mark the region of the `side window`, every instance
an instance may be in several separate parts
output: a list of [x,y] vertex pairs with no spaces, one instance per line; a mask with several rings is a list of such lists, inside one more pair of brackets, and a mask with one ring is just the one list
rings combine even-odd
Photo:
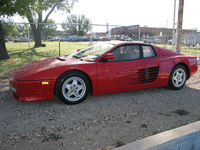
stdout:
[[115,59],[111,61],[119,61],[123,60],[124,56],[123,50],[124,48],[124,46],[120,46],[122,47],[119,47],[115,49],[110,53],[113,53],[115,55]]
[[143,52],[143,58],[147,58],[154,57],[156,56],[154,51],[151,46],[142,46]]
[[140,58],[140,53],[139,46],[137,45],[124,45],[126,46],[122,46],[115,49],[110,53],[113,53],[115,55],[115,59],[111,61],[124,61],[131,60],[135,60]]

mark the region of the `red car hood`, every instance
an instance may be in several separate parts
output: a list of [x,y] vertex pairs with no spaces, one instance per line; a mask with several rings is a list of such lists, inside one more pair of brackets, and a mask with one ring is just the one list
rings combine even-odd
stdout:
[[[63,56],[64,57],[53,58],[45,59],[33,62],[25,65],[16,69],[10,74],[9,78],[12,77],[13,77],[17,80],[36,80],[47,79],[51,79],[55,78],[57,70],[59,72],[63,66],[69,66],[73,64],[81,63],[81,60],[67,57]],[[56,67],[56,72],[55,70]]]

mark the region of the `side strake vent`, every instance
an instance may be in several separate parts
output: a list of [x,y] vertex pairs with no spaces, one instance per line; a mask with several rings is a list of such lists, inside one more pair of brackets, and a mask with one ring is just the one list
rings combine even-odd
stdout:
[[139,84],[148,83],[153,82],[157,79],[159,70],[159,67],[151,67],[153,68],[149,68],[141,69],[139,72]]

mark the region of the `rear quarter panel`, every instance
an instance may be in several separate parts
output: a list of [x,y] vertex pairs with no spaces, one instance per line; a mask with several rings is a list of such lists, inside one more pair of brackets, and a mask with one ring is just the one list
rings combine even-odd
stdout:
[[173,55],[171,56],[160,56],[160,60],[161,60],[159,64],[160,64],[160,75],[166,74],[164,75],[166,75],[166,79],[168,80],[171,72],[174,67],[175,66],[179,64],[181,64],[187,69],[188,73],[188,80],[193,74],[194,76],[194,72],[195,74],[198,68],[197,65],[196,57],[183,55]]
[[[175,53],[177,52],[173,52],[173,51],[158,47],[154,45],[151,47],[153,47],[157,54],[157,55],[160,59],[161,68],[162,68],[161,72],[163,72],[163,70],[166,70],[166,72],[170,73],[173,68],[175,65],[180,64],[184,65],[186,68],[188,72],[188,80],[195,72],[196,74],[197,68],[198,70],[197,63],[197,57],[187,55],[179,54]],[[168,75],[169,78],[169,74]],[[170,72],[169,71],[170,69]]]
[[197,57],[186,55],[178,55],[180,56],[176,56],[174,60],[174,63],[177,64],[184,64],[182,65],[186,64],[185,68],[186,66],[189,67],[185,69],[188,69],[188,79],[195,74],[198,68],[197,65]]

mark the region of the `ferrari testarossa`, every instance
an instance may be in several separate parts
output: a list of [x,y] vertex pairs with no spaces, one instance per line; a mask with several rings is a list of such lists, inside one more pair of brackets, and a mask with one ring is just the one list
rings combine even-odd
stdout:
[[105,94],[135,90],[167,86],[174,90],[178,90],[182,88],[187,80],[197,71],[197,57],[182,55],[184,54],[178,54],[172,51],[160,48],[154,45],[146,44],[142,42],[111,42],[103,43],[103,42],[86,48],[77,52],[74,54],[36,61],[25,65],[13,71],[9,77],[12,94],[16,100],[23,101],[45,100],[54,99],[54,93],[58,96],[61,101],[68,104],[76,104],[81,102],[86,98],[88,94],[95,95]]

